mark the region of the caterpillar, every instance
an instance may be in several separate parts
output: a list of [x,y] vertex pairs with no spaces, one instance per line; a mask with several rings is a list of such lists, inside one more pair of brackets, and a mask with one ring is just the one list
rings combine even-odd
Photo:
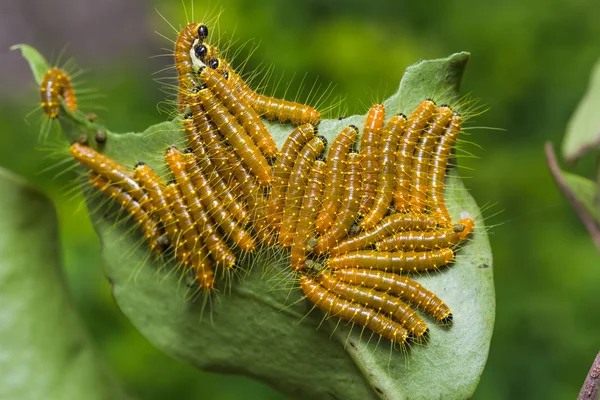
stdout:
[[412,163],[412,179],[410,187],[410,207],[412,212],[417,213],[421,213],[425,212],[427,205],[427,199],[428,179],[433,149],[436,143],[445,129],[449,124],[453,114],[453,110],[445,105],[441,105],[435,112],[434,118],[420,139],[417,145]]
[[[248,212],[244,203],[238,200],[238,196],[234,195],[232,190],[222,178],[216,166],[211,160],[206,151],[204,143],[203,143],[192,119],[187,118],[183,120],[186,137],[192,147],[184,150],[184,153],[193,152],[200,169],[206,176],[209,184],[213,189],[223,204],[241,225],[245,225],[248,220]],[[188,169],[193,168],[193,166],[188,166]]]
[[300,279],[300,285],[307,299],[311,301],[314,305],[326,312],[328,316],[336,317],[365,327],[394,343],[403,344],[407,341],[408,334],[407,330],[399,324],[370,308],[343,299],[338,295],[334,294],[304,274]]
[[54,119],[58,117],[60,110],[60,104],[59,97],[63,98],[68,109],[74,112],[77,110],[77,100],[73,86],[70,78],[66,71],[57,67],[53,67],[44,74],[40,87],[41,106],[48,119]]
[[[200,73],[200,78],[216,96],[235,117],[266,158],[276,158],[278,150],[275,142],[256,113],[236,91],[229,86],[225,79],[211,68],[203,68]],[[213,59],[216,63],[220,63],[218,59]]]
[[433,293],[424,288],[418,283],[410,278],[392,273],[376,270],[357,268],[336,269],[333,273],[333,277],[344,283],[376,289],[385,292],[391,293],[409,302],[422,309],[437,320],[443,324],[449,324],[452,320],[452,316],[450,308],[440,299]]
[[[173,147],[168,147],[165,159],[178,184],[182,191],[186,202],[192,214],[197,221],[202,219],[197,213],[203,208],[221,230],[235,242],[237,246],[246,251],[252,251],[256,248],[250,234],[240,227],[231,214],[225,209],[220,201],[216,198],[216,194],[210,186],[202,171],[197,167],[194,156],[191,152],[183,155]],[[187,163],[184,159],[186,157],[193,161]]]
[[321,206],[323,192],[324,180],[326,172],[326,164],[322,161],[316,160],[312,168],[300,210],[291,252],[291,262],[292,268],[296,271],[303,269],[304,262],[308,251],[308,243],[315,233],[315,224],[318,212]]
[[451,219],[446,207],[443,192],[444,180],[446,173],[446,169],[452,148],[456,142],[461,130],[462,118],[459,114],[454,114],[448,127],[440,139],[433,156],[433,162],[429,179],[429,198],[428,202],[431,212],[439,216],[442,222],[447,224],[451,223]]
[[242,249],[248,251],[253,251],[255,248],[255,244],[251,237],[250,233],[245,230],[242,223],[238,222],[235,217],[222,202],[217,193],[211,186],[203,170],[201,170],[193,153],[189,152],[185,152],[183,156],[186,169],[204,206],[209,214],[223,231],[232,237],[233,241]]
[[126,193],[130,195],[149,215],[155,211],[149,197],[142,191],[140,185],[134,180],[132,175],[120,164],[93,149],[78,142],[74,142],[69,148],[69,150],[74,159],[94,172],[120,188]]
[[202,89],[197,94],[191,95],[199,99],[205,111],[229,143],[235,152],[258,180],[261,186],[270,186],[272,179],[272,172],[267,160],[244,130],[221,102],[216,99],[214,94],[210,90]]
[[451,262],[454,258],[454,252],[448,248],[441,248],[443,249],[420,252],[387,252],[368,250],[350,252],[342,255],[327,259],[327,267],[334,269],[338,269],[354,267],[371,268],[385,271],[402,273],[405,272],[418,272],[432,270],[436,269]]
[[216,126],[208,117],[199,103],[191,103],[192,117],[197,129],[195,131],[200,135],[200,139],[206,147],[206,151],[210,159],[215,165],[223,181],[230,187],[235,187],[236,181],[233,171],[236,165],[243,163],[240,159],[227,144]]
[[454,247],[466,238],[472,232],[474,225],[473,219],[468,218],[464,218],[452,227],[430,232],[417,232],[413,231],[405,232],[401,232],[385,238],[376,243],[377,250],[384,251],[407,250],[421,251],[451,247]]
[[188,102],[188,95],[191,89],[198,86],[198,82],[195,76],[193,68],[193,61],[190,56],[190,51],[193,47],[193,43],[199,38],[204,38],[208,36],[208,28],[203,23],[190,23],[183,28],[180,32],[175,43],[175,47],[174,56],[176,69],[178,73],[179,94],[178,105],[178,111],[182,112],[185,108]]
[[376,196],[371,209],[360,223],[359,226],[364,229],[371,229],[380,221],[388,210],[393,200],[395,171],[396,151],[400,138],[403,134],[406,126],[407,120],[403,113],[393,117],[388,123],[383,131],[383,135],[379,151],[379,169],[377,183]]
[[96,188],[113,199],[130,214],[136,223],[141,227],[145,237],[154,251],[161,252],[166,248],[163,238],[163,234],[156,221],[152,219],[147,211],[143,209],[139,203],[129,194],[119,187],[112,184],[105,178],[92,171],[89,177],[89,182]]
[[311,139],[301,150],[294,164],[294,167],[289,179],[284,210],[279,235],[279,244],[282,246],[289,246],[292,244],[298,220],[298,215],[311,169],[316,159],[324,150],[326,143],[325,138],[318,136]]
[[179,230],[176,219],[170,204],[167,201],[164,192],[165,185],[161,178],[156,175],[152,169],[142,162],[138,162],[134,169],[134,177],[136,182],[144,189],[153,205],[156,213],[159,217],[161,222],[164,227],[172,247],[178,260],[184,265],[188,265],[188,259],[183,256],[185,249],[182,249],[184,243],[179,241]]
[[314,127],[310,124],[303,124],[292,131],[285,141],[273,168],[273,181],[267,207],[267,214],[270,224],[275,227],[280,224],[282,217],[288,185],[288,180],[294,165],[294,162],[298,154],[308,141],[314,137]]
[[186,236],[186,245],[191,252],[203,252],[202,246],[206,245],[209,253],[217,265],[221,265],[226,268],[232,268],[235,264],[236,258],[231,251],[206,214],[203,209],[199,209],[199,215],[195,215],[202,220],[193,219],[189,213],[188,209],[182,194],[178,187],[177,183],[171,183],[166,186],[164,191],[167,200],[171,205],[178,222],[179,228],[183,231],[183,235]]
[[409,333],[414,338],[418,338],[424,336],[428,331],[427,325],[410,307],[399,299],[382,292],[368,288],[347,284],[340,281],[325,271],[321,271],[316,278],[324,288],[346,300],[372,308],[401,324]]
[[347,157],[345,172],[346,176],[345,183],[345,190],[341,207],[331,228],[320,237],[313,251],[318,255],[325,253],[343,237],[347,234],[357,218],[360,204],[360,189],[362,185],[361,166],[361,154],[354,152],[350,152]]
[[316,224],[316,229],[319,234],[324,234],[330,227],[335,219],[336,213],[340,205],[341,198],[344,193],[344,166],[346,163],[346,158],[358,135],[358,127],[351,125],[342,130],[338,136],[333,141],[327,156],[327,167],[325,187],[323,197],[323,201],[322,210],[319,214]]
[[[277,120],[282,123],[291,123],[295,125],[299,125],[305,123],[316,125],[320,122],[320,114],[317,110],[310,106],[295,102],[275,98],[258,94],[252,90],[225,60],[220,59],[218,64],[212,64],[215,68],[225,79],[229,81],[229,85],[237,91],[259,115],[269,120]],[[210,65],[210,60],[219,58],[216,48],[205,43],[195,48],[195,54],[203,63],[206,59]]]
[[356,250],[363,249],[389,236],[400,232],[411,231],[432,231],[437,229],[437,219],[432,216],[423,214],[417,215],[397,213],[386,217],[372,229],[361,233],[354,237],[349,238],[342,241],[337,245],[329,250],[330,256],[336,256]]
[[406,133],[400,143],[396,159],[396,178],[394,200],[394,205],[397,211],[408,211],[410,208],[410,187],[412,174],[412,170],[411,172],[414,149],[418,140],[435,112],[436,106],[435,102],[430,99],[426,99],[418,105],[414,111],[409,116],[406,129]]
[[363,155],[362,167],[363,169],[363,178],[362,195],[360,209],[360,214],[363,215],[367,214],[373,204],[377,188],[377,184],[379,163],[379,145],[381,132],[384,123],[385,109],[382,104],[375,104],[370,108],[365,121],[361,138],[360,151]]
[[[199,239],[199,235],[195,228],[191,217],[183,201],[182,197],[176,184],[169,182],[163,189],[166,202],[169,204],[175,219],[178,229],[178,241],[181,245],[175,247],[182,250],[181,258],[185,260],[194,268],[199,268],[199,262],[206,254],[202,248],[203,244]],[[208,285],[205,281],[204,285]]]

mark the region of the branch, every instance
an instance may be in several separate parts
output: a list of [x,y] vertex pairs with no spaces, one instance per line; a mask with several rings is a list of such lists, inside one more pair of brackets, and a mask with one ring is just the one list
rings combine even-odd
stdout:
[[584,382],[584,384],[578,396],[578,400],[596,400],[598,397],[599,386],[600,380],[600,351],[595,359],[589,372]]
[[562,176],[554,151],[552,143],[547,142],[545,146],[546,158],[551,172],[557,184],[569,201],[594,240],[596,246],[600,251],[600,231],[593,218],[584,207],[577,199],[575,195]]

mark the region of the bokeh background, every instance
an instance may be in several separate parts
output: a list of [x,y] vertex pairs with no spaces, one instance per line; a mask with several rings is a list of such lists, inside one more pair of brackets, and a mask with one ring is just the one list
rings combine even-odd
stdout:
[[[477,157],[461,159],[466,183],[479,203],[485,206],[495,260],[497,319],[488,363],[475,399],[574,399],[600,346],[600,320],[599,309],[600,258],[581,223],[555,187],[545,163],[543,145],[547,140],[559,145],[568,120],[585,90],[592,65],[600,56],[600,2],[589,0],[546,0],[483,2],[478,0],[413,2],[393,0],[374,2],[330,0],[283,1],[265,0],[248,2],[239,0],[195,4],[196,17],[222,10],[218,27],[241,43],[261,43],[247,63],[247,71],[269,64],[286,77],[306,74],[306,83],[335,84],[329,99],[344,95],[347,113],[364,113],[373,102],[382,100],[394,91],[405,68],[420,59],[439,58],[464,49],[473,54],[463,82],[464,93],[471,93],[490,110],[472,120],[467,150]],[[83,86],[99,88],[104,97],[81,105],[93,109],[113,131],[140,130],[167,117],[156,109],[165,96],[153,74],[171,63],[170,57],[154,57],[169,52],[172,45],[155,32],[174,38],[176,34],[155,10],[178,28],[187,21],[182,2],[118,0],[2,0],[0,8],[0,165],[27,177],[53,197],[59,211],[64,260],[72,294],[104,358],[130,392],[142,399],[183,398],[219,399],[283,399],[281,394],[247,378],[198,372],[156,351],[127,321],[114,304],[99,264],[99,244],[80,199],[66,192],[73,175],[44,170],[55,163],[47,146],[37,143],[40,111],[25,116],[37,107],[38,94],[24,59],[7,48],[14,43],[30,43],[54,61],[62,49],[86,71]],[[575,167],[575,171],[591,177],[595,167],[591,157]],[[288,97],[297,95],[300,78],[286,90]],[[279,95],[286,93],[285,85],[267,87]],[[243,47],[238,60],[248,57],[252,45]]]

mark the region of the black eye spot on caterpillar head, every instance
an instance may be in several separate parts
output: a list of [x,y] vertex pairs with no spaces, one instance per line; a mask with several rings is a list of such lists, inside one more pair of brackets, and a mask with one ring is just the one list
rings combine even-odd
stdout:
[[219,66],[219,60],[215,58],[212,58],[209,62],[208,64],[211,69],[217,69]]
[[198,37],[199,39],[203,39],[207,38],[208,34],[208,29],[206,25],[200,25],[198,28]]
[[206,46],[202,44],[197,46],[194,49],[196,57],[203,59],[206,55],[208,50]]

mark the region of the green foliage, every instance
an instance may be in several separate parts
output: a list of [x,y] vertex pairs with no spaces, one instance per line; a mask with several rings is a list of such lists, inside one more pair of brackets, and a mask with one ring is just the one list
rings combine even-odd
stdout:
[[0,399],[64,399],[117,400],[126,398],[104,366],[81,324],[66,288],[59,253],[56,215],[53,205],[45,196],[18,177],[4,169],[0,168],[0,253],[0,303],[2,307],[0,322],[0,379]]
[[[92,215],[94,226],[101,240],[105,274],[111,282],[114,297],[122,310],[143,335],[164,352],[205,370],[248,375],[263,381],[296,398],[333,398],[356,399],[376,398],[378,392],[382,398],[465,398],[473,395],[486,361],[493,328],[495,307],[491,253],[480,211],[453,168],[446,191],[448,205],[455,219],[464,211],[473,215],[478,229],[449,269],[417,279],[447,302],[454,314],[454,324],[450,329],[432,325],[430,345],[425,347],[413,346],[407,354],[391,350],[385,341],[380,342],[368,332],[352,331],[330,319],[317,330],[323,315],[316,311],[305,317],[312,307],[305,302],[288,271],[289,259],[273,250],[262,251],[245,259],[242,267],[250,271],[242,280],[233,282],[230,292],[221,285],[221,292],[213,295],[210,313],[201,318],[202,298],[190,302],[186,297],[190,289],[172,264],[153,258],[146,246],[139,246],[140,235],[131,233],[131,225],[115,225],[115,213],[107,213],[106,202],[94,195],[86,199],[90,210],[103,210]],[[428,94],[443,93],[447,101],[456,100],[464,68],[469,58],[468,53],[459,53],[444,59],[421,62],[408,69],[397,93],[385,102],[389,115],[402,111],[407,113]],[[162,156],[166,147],[184,140],[178,118],[150,127],[143,132],[122,134],[107,132],[107,143],[100,148],[104,154],[125,165],[132,165],[141,159],[158,171],[164,170]],[[87,133],[92,144],[94,131],[102,129],[69,112],[64,107],[59,120],[69,141]],[[361,127],[365,116],[353,116],[345,120],[323,120],[318,131],[331,141],[344,126],[352,123]],[[282,144],[291,128],[285,125],[267,124],[278,145]],[[36,67],[33,49],[21,45],[24,54]],[[263,269],[277,276],[266,281]]]
[[576,111],[570,120],[565,137],[562,144],[562,150],[563,156],[567,161],[572,162],[576,160],[586,153],[592,152],[600,155],[600,59],[594,67],[587,92],[581,101]]

